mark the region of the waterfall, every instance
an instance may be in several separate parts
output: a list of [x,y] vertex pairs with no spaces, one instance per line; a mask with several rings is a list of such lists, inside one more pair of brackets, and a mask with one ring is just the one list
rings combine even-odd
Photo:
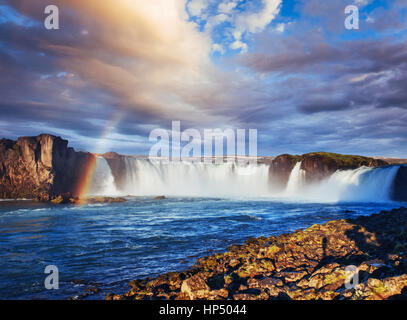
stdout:
[[301,169],[301,166],[302,162],[297,162],[292,171],[289,177],[288,184],[287,182],[286,194],[298,194],[303,189],[305,182],[305,170]]
[[391,201],[392,191],[393,184],[399,168],[399,166],[391,166],[380,168],[362,167],[352,170],[337,171],[330,177],[321,183],[320,192],[324,194],[324,197],[330,201],[352,201],[375,202],[384,202]]
[[167,162],[127,156],[122,158],[125,175],[121,184],[121,189],[117,190],[111,170],[106,160],[102,157],[98,157],[96,166],[89,193],[94,195],[151,196],[163,195],[168,196],[191,197],[227,197],[250,198],[265,198],[286,201],[331,202],[391,202],[392,190],[399,166],[392,166],[376,168],[362,167],[352,170],[339,170],[328,177],[318,182],[312,183],[307,182],[305,178],[305,170],[301,169],[301,162],[296,163],[288,179],[287,187],[283,191],[273,184],[273,179],[269,177],[269,165],[235,162],[228,162],[217,164],[189,161]]
[[269,196],[268,165],[233,162],[228,162],[219,164],[215,164],[189,161],[171,162],[167,163],[157,160],[153,160],[139,159],[131,157],[125,157],[127,175],[126,180],[125,194],[146,196],[153,195],[184,196],[211,197],[262,197]]
[[362,167],[352,170],[338,170],[335,173],[319,182],[306,184],[304,180],[305,172],[301,172],[299,162],[292,171],[287,188],[282,196],[286,200],[335,203],[336,202],[387,202],[391,201],[392,189],[399,166],[392,166],[380,168]]
[[96,161],[96,165],[94,169],[88,192],[88,196],[97,195],[110,196],[114,196],[118,194],[110,167],[106,160],[102,157],[97,157]]

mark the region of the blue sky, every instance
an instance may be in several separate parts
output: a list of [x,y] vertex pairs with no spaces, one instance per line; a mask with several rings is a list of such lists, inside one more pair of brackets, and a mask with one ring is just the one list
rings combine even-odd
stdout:
[[[130,154],[147,154],[152,144],[148,140],[149,133],[156,128],[170,129],[172,120],[180,120],[182,129],[246,128],[258,130],[258,150],[261,155],[325,151],[356,154],[407,157],[407,111],[407,2],[402,0],[381,1],[367,0],[296,1],[292,0],[158,0],[153,3],[138,0],[72,1],[56,0],[60,17],[60,30],[47,30],[44,26],[46,0],[6,0],[0,7],[0,96],[0,136],[9,138],[44,133],[52,133],[66,138],[77,149],[99,152],[114,151]],[[356,5],[359,9],[359,30],[347,30],[344,26],[346,5]]]

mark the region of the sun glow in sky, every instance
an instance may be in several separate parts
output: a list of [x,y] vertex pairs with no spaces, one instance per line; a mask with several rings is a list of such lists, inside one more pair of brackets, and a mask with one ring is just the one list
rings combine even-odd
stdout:
[[[328,1],[306,0],[157,0],[153,1],[131,0],[53,0],[60,10],[60,30],[48,30],[44,28],[46,0],[4,0],[0,6],[0,136],[10,138],[47,132],[68,138],[74,148],[97,152],[114,151],[129,154],[147,154],[151,145],[148,141],[149,132],[156,128],[170,128],[172,120],[180,120],[182,128],[258,128],[258,152],[263,155],[325,151],[356,154],[407,157],[407,40],[407,3],[403,0],[332,0]],[[344,27],[345,7],[350,4],[358,5],[361,24],[359,30],[348,30]]]

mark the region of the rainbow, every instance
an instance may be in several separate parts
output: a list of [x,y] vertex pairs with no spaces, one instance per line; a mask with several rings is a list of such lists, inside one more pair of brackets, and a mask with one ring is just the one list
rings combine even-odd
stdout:
[[91,155],[91,156],[85,165],[81,172],[79,182],[77,185],[76,189],[75,194],[79,199],[79,204],[82,204],[84,199],[88,194],[92,179],[95,171],[97,158],[95,155]]
[[92,182],[96,167],[98,155],[107,151],[106,149],[107,145],[106,141],[111,134],[112,134],[122,118],[124,113],[121,111],[117,111],[109,121],[97,141],[95,151],[85,165],[82,170],[79,181],[76,188],[75,194],[79,199],[79,204],[83,203],[83,200],[88,196],[90,187]]

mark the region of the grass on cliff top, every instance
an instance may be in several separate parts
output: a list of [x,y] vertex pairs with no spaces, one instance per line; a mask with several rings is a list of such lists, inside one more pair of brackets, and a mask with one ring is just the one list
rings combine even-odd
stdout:
[[363,163],[366,164],[372,163],[379,166],[380,165],[384,165],[385,163],[384,161],[380,161],[376,159],[368,157],[356,155],[346,155],[334,153],[324,152],[314,152],[312,153],[308,153],[303,155],[303,157],[310,156],[319,156],[328,159],[333,160],[338,163],[342,163],[344,165],[351,165],[356,163],[359,164]]

